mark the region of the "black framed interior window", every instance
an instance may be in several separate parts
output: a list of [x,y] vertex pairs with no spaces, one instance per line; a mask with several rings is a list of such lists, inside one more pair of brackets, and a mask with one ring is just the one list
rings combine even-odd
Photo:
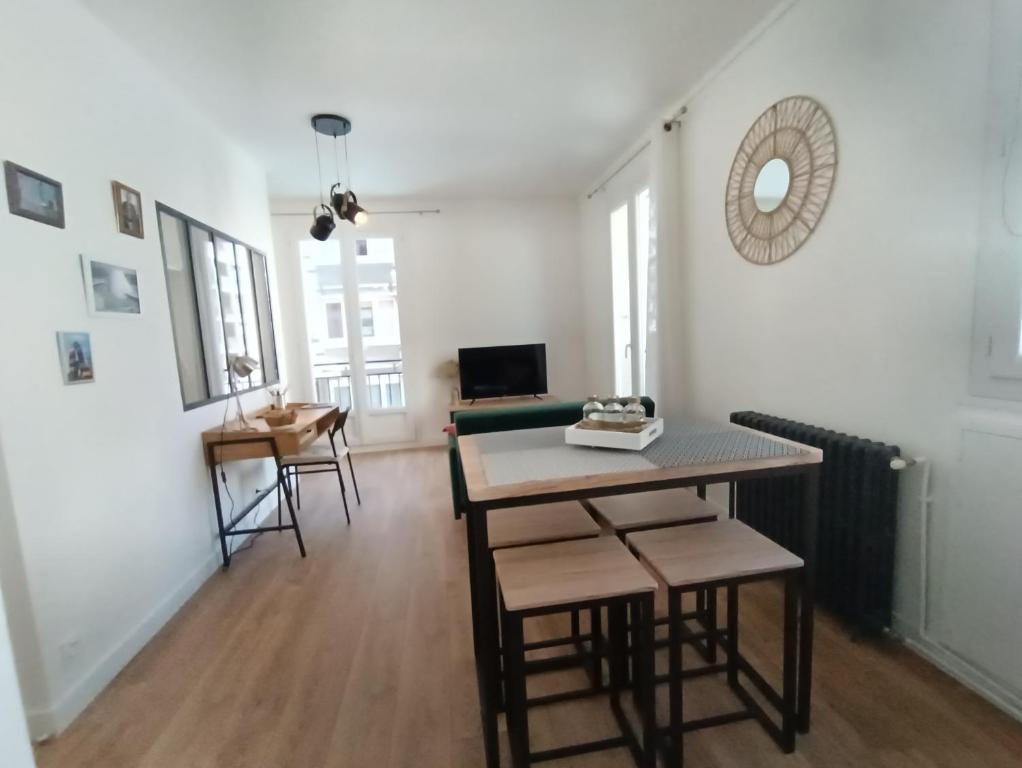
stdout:
[[279,383],[279,372],[273,327],[266,255],[235,239],[162,204],[156,203],[183,406],[187,410],[231,396],[231,384],[227,371],[229,355],[245,354],[259,361],[260,368],[237,384],[240,393]]

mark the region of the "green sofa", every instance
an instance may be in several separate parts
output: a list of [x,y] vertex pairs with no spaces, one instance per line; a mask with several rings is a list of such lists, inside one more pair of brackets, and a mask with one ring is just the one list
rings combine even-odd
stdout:
[[[462,412],[454,415],[454,424],[458,435],[560,426],[568,426],[581,420],[584,401],[563,402],[504,408],[488,408],[483,410]],[[468,501],[456,436],[450,435],[449,440],[449,462],[452,498],[455,518],[459,518],[468,508]],[[649,418],[654,415],[655,405],[649,397],[642,397],[641,401]]]

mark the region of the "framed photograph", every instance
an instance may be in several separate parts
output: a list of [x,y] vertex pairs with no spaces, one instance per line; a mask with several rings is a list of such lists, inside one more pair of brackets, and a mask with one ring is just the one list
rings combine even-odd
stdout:
[[62,375],[65,385],[88,383],[94,382],[94,374],[90,338],[90,334],[83,332],[65,332],[57,332],[57,343]]
[[82,271],[88,310],[92,315],[140,315],[141,311],[137,270],[106,263],[89,258],[83,254],[81,258]]
[[60,228],[65,228],[65,219],[62,186],[59,182],[11,162],[5,160],[4,167],[9,210],[13,214]]
[[118,228],[121,233],[144,239],[141,197],[138,191],[119,182],[112,181],[112,191]]

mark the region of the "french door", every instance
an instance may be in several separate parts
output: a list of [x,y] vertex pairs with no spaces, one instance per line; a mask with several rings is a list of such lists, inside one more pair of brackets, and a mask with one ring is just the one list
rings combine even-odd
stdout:
[[649,189],[645,187],[630,193],[611,209],[609,216],[612,296],[614,380],[615,394],[622,396],[645,394],[647,290],[650,238],[650,202]]
[[395,237],[368,235],[350,228],[343,232],[339,229],[328,241],[302,240],[299,245],[312,381],[317,401],[337,403],[341,408],[352,407],[352,431],[359,443],[399,442],[408,439],[399,307]]

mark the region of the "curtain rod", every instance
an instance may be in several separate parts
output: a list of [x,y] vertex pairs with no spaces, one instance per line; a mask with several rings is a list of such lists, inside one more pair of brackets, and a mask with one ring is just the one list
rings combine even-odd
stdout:
[[[596,194],[605,189],[606,185],[618,175],[648,148],[651,144],[653,140],[647,140],[630,156],[591,191],[587,195],[587,199],[592,199]],[[663,129],[668,132],[671,131],[673,126],[682,124],[680,118],[687,113],[687,106],[682,106],[672,115],[663,122]]]
[[[438,209],[422,209],[404,210],[382,211],[367,211],[371,216],[386,215],[406,215],[417,214],[421,215],[428,214],[440,214],[442,210]],[[309,213],[289,212],[271,212],[271,216],[300,216],[307,217]]]
[[638,157],[652,144],[651,140],[647,140],[629,157],[590,192],[587,195],[587,199],[592,199],[596,194],[605,189],[606,185],[616,177]]

